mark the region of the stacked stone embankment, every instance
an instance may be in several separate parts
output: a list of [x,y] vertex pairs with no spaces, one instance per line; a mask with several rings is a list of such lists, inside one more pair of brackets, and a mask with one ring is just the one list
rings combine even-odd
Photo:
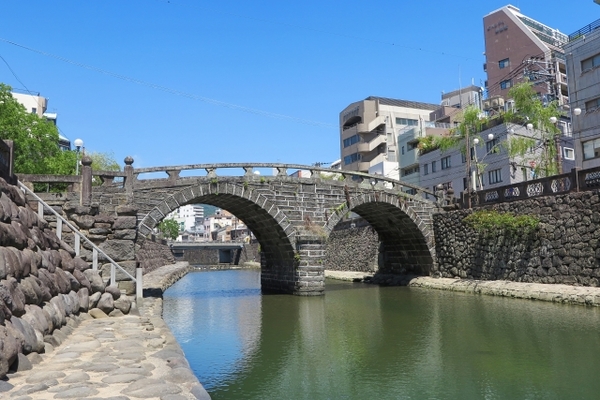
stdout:
[[560,284],[596,287],[600,286],[600,197],[598,190],[583,192],[576,192],[563,195],[539,197],[527,200],[503,203],[482,208],[515,215],[527,215],[539,218],[540,224],[534,232],[508,232],[499,226],[494,231],[479,233],[465,223],[464,218],[476,210],[460,210],[434,215],[434,224],[438,269],[432,275],[447,278],[458,278],[476,280],[502,280],[529,283]]
[[17,371],[38,354],[50,351],[64,340],[72,317],[89,311],[92,316],[120,315],[127,314],[132,306],[131,300],[115,287],[107,287],[99,272],[91,269],[90,264],[80,257],[75,256],[73,248],[59,239],[46,220],[40,219],[27,203],[24,194],[17,188],[0,178],[0,379],[10,371]]

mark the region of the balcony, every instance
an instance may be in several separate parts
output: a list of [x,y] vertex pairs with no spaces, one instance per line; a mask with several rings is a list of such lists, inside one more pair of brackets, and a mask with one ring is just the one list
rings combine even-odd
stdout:
[[362,154],[371,152],[376,149],[382,144],[386,143],[386,135],[379,135],[372,140],[368,142],[361,142],[357,144],[357,152]]

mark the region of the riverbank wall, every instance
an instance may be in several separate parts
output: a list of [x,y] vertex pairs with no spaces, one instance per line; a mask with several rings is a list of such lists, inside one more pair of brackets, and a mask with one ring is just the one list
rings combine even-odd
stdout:
[[54,229],[29,206],[22,191],[0,178],[0,380],[11,370],[17,371],[27,364],[27,358],[48,351],[61,343],[65,336],[64,331],[70,318],[89,311],[94,316],[121,315],[127,314],[132,309],[132,298],[123,295],[117,287],[107,286],[100,272],[92,270],[89,262],[78,256],[70,245],[58,239]]
[[[501,203],[472,210],[458,210],[434,215],[434,226],[438,271],[432,271],[433,276],[491,281],[498,280],[528,283],[561,284],[594,287],[600,286],[600,199],[598,190],[582,192],[575,192],[563,195],[539,197],[521,201]],[[501,224],[486,232],[477,232],[463,220],[469,215],[483,210],[529,216],[539,219],[539,226],[532,232],[512,232],[502,228]]]
[[[600,287],[600,192],[595,190],[561,195],[540,197],[512,202],[507,202],[469,210],[454,210],[436,214],[433,217],[437,263],[430,272],[430,277],[455,278],[480,281],[507,281],[527,283],[558,284],[593,287]],[[324,264],[327,270],[364,272],[376,274],[378,270],[379,239],[377,233],[364,221],[359,219],[339,224],[329,237],[327,244],[327,257]],[[539,226],[530,233],[524,231],[512,232],[499,226],[491,232],[477,232],[463,220],[469,215],[483,210],[495,211],[516,216],[525,215],[539,219]]]

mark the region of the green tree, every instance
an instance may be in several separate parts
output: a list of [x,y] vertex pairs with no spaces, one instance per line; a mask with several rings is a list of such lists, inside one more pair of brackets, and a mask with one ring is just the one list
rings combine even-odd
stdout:
[[[120,171],[121,169],[120,165],[116,161],[112,152],[108,153],[98,152],[85,153],[86,155],[92,159],[92,171]],[[94,186],[101,185],[102,183],[101,179],[97,176],[93,176],[92,183]]]
[[12,140],[14,144],[14,171],[18,173],[33,174],[56,174],[60,173],[71,174],[75,168],[75,155],[62,152],[58,146],[59,134],[55,125],[45,119],[26,111],[25,107],[18,102],[12,95],[10,86],[0,83],[0,139]]
[[[557,119],[561,116],[558,103],[554,101],[544,105],[537,92],[533,89],[533,85],[527,81],[510,88],[509,95],[515,102],[515,109],[506,113],[505,120],[526,124],[530,124],[533,134],[529,137],[520,136],[511,138],[506,144],[510,157],[519,157],[525,162],[535,162],[535,173],[540,176],[549,176],[561,173],[560,168],[560,159],[558,152],[557,141],[561,133],[556,124],[551,122],[553,117]],[[532,152],[532,148],[541,150]]]
[[179,224],[174,219],[170,218],[169,219],[165,219],[158,224],[158,231],[162,233],[165,238],[174,240],[178,238],[179,232]]
[[86,153],[86,155],[92,159],[92,171],[120,171],[121,169],[120,165],[114,158],[114,154],[111,152],[107,153],[97,152]]

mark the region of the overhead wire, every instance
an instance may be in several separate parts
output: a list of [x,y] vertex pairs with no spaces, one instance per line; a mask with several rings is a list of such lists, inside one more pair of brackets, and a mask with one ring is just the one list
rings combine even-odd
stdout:
[[1,37],[0,41],[48,57],[82,68],[97,72],[115,78],[175,95],[215,105],[271,118],[291,121],[308,125],[327,128],[333,128],[338,129],[337,125],[280,114],[252,108],[197,95],[160,85],[109,71],[104,69],[79,62],[60,56],[37,49],[32,48]]

